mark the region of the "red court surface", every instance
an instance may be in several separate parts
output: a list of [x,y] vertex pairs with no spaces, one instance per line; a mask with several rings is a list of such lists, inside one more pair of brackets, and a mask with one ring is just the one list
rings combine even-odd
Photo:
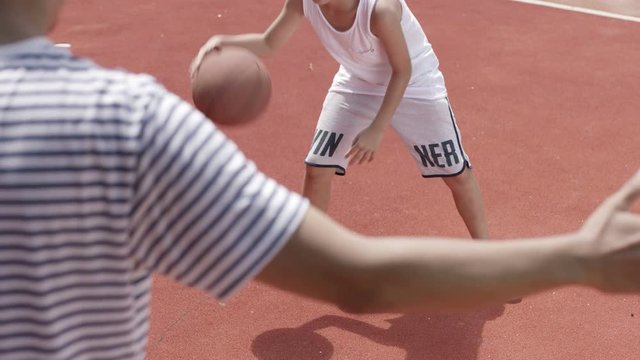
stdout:
[[[492,236],[498,241],[513,237],[539,236],[575,230],[595,206],[639,168],[640,24],[502,0],[407,0],[424,27],[440,60],[465,146],[483,190]],[[348,315],[332,306],[302,299],[253,282],[224,306],[200,292],[184,288],[165,278],[155,281],[148,359],[303,359],[484,359],[506,360],[529,359],[640,359],[640,296],[607,296],[581,288],[567,288],[527,297],[519,305],[499,305],[464,313]],[[228,1],[218,0],[105,1],[97,0],[68,0],[65,15],[53,36],[56,41],[71,43],[76,53],[93,57],[100,64],[153,74],[170,89],[189,100],[187,67],[200,45],[213,33],[261,32],[280,11],[281,0]],[[374,163],[349,169],[348,176],[336,179],[330,216],[356,230],[374,235],[427,235],[468,237],[444,183],[436,179],[422,179],[395,133],[387,133]],[[279,54],[266,60],[273,79],[273,100],[266,114],[251,126],[224,129],[263,171],[295,190],[301,190],[303,163],[321,103],[336,67],[306,23]]]

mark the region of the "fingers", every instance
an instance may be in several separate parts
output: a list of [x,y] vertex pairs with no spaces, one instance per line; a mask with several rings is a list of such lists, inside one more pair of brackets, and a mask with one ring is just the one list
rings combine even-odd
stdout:
[[357,145],[352,146],[345,156],[349,161],[349,165],[357,164],[361,164],[373,161],[375,152],[360,147],[356,144]]
[[634,201],[635,202],[640,196],[640,171],[639,171],[627,181],[620,189],[616,194],[617,201],[620,208],[628,209]]
[[191,65],[191,69],[190,69],[192,78],[196,73],[197,73],[204,58],[211,50],[207,48],[203,47],[199,52],[193,61]]
[[633,235],[637,236],[640,241],[640,215],[635,213],[627,212],[622,212],[616,215],[616,221],[624,232],[629,235]]
[[640,171],[634,175],[603,203],[602,207],[612,211],[619,210],[628,211],[631,205],[640,198]]
[[193,78],[198,71],[203,60],[208,54],[215,50],[219,50],[220,48],[219,42],[216,38],[216,40],[210,40],[201,47],[196,56],[192,62],[190,66],[190,76]]
[[606,291],[620,292],[635,291],[640,289],[639,273],[640,265],[640,215],[634,213],[621,211],[614,214],[604,229],[601,235],[598,250],[598,255],[595,259],[598,266],[592,268],[598,271],[596,276],[597,286]]
[[193,79],[198,70],[200,66],[201,60],[199,57],[199,55],[197,55],[192,61],[190,65],[189,72],[191,78]]
[[202,60],[204,56],[202,49],[201,49],[192,62],[190,68],[190,75],[192,79],[198,71],[202,62]]
[[640,248],[640,215],[628,212],[617,212],[612,218],[608,225],[616,236],[618,242],[624,239],[633,243],[636,248]]

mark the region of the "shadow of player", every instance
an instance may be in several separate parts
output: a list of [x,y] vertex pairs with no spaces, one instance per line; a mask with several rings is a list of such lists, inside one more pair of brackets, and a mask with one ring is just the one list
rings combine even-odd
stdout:
[[[330,341],[315,332],[321,329],[332,327],[356,334],[382,345],[403,349],[406,353],[405,360],[457,360],[468,360],[477,358],[478,350],[482,342],[482,331],[485,323],[502,315],[505,306],[500,305],[472,312],[456,313],[434,313],[419,315],[402,315],[385,321],[391,325],[387,328],[382,328],[357,319],[335,315],[327,315],[313,320],[296,328],[283,328],[266,331],[255,338],[252,345],[252,352],[260,360],[290,360],[294,359],[315,360],[332,359],[334,348]],[[375,359],[374,355],[363,354],[363,358]]]

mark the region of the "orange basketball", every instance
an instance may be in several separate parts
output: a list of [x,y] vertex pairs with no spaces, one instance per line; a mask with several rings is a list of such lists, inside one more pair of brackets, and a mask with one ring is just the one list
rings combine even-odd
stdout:
[[191,88],[194,105],[215,123],[226,125],[239,125],[255,119],[266,109],[271,97],[271,80],[265,65],[258,57],[248,50],[238,47],[224,47],[214,50],[205,56],[199,68],[192,78]]

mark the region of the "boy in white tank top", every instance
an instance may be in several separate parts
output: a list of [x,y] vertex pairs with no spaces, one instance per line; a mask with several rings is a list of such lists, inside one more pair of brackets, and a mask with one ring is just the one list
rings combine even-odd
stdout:
[[290,38],[304,17],[308,19],[324,46],[340,65],[325,99],[309,152],[305,160],[306,168],[303,193],[317,207],[326,211],[329,203],[333,174],[344,175],[349,164],[361,164],[372,161],[386,129],[391,126],[397,131],[416,162],[423,177],[441,177],[451,190],[457,208],[473,238],[487,238],[488,234],[482,197],[468,158],[462,146],[460,133],[448,100],[444,81],[437,58],[418,21],[403,0],[286,0],[279,15],[264,33],[213,36],[201,49],[192,66],[192,72],[197,69],[203,57],[216,47],[233,46],[244,47],[263,57],[277,50]]

